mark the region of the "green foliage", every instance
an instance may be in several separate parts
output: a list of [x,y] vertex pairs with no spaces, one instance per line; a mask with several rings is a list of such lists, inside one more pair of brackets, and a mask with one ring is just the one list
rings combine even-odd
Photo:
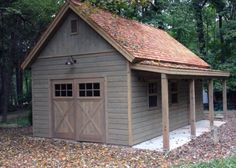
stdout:
[[165,23],[167,24],[167,29],[170,33],[173,36],[179,41],[186,46],[196,52],[197,52],[197,37],[194,19],[194,16],[192,12],[192,7],[190,1],[184,1],[181,3],[177,1],[176,1],[171,4],[166,12],[166,19]]
[[53,18],[63,3],[65,1],[61,0],[39,0],[41,1],[35,0],[18,0],[11,5],[17,10],[21,11],[23,20],[24,20],[24,30],[20,32],[22,32],[24,36],[24,44],[26,44],[25,49],[24,47],[24,52],[26,52],[30,46],[34,43],[35,39],[47,26]]
[[204,162],[198,163],[194,165],[188,165],[180,166],[180,168],[232,168],[236,167],[236,156],[232,156],[234,157],[223,159],[215,160],[208,162]]

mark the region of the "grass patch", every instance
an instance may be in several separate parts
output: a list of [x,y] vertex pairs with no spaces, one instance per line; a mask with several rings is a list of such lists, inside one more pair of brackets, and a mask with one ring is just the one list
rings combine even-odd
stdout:
[[222,159],[215,160],[207,162],[202,162],[192,165],[188,165],[180,166],[180,168],[236,168],[236,156],[233,156],[233,157]]

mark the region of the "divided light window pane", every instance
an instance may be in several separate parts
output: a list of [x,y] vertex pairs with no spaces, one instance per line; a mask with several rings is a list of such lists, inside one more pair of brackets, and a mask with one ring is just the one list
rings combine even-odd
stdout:
[[61,84],[55,84],[54,87],[54,91],[55,93],[54,92],[55,97],[71,97],[73,96],[72,85],[73,84],[68,83],[65,83]]
[[82,97],[100,97],[100,83],[80,83],[79,86],[79,96]]
[[157,107],[157,98],[158,94],[157,96],[158,91],[156,90],[158,90],[157,83],[155,82],[151,82],[153,83],[149,83],[148,86],[148,104],[149,108]]

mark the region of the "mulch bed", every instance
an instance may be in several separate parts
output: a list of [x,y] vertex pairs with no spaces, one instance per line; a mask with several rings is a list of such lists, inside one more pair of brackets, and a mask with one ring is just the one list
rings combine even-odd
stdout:
[[231,156],[236,154],[236,119],[235,115],[232,115],[227,123],[219,128],[219,138],[220,142],[218,144],[214,144],[211,136],[212,133],[207,133],[199,137],[185,145],[165,154],[153,151],[133,149],[126,147],[87,143],[76,143],[68,141],[55,140],[39,138],[33,138],[31,135],[31,128],[11,128],[7,129],[3,128],[0,129],[0,167],[166,167],[173,165],[192,163]]

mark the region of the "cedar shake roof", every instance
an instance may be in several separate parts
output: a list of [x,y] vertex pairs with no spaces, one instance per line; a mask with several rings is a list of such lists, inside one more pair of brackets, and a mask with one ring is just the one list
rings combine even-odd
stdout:
[[75,2],[75,0],[71,3],[75,5],[77,10],[81,13],[87,17],[102,29],[124,49],[137,60],[143,61],[144,60],[152,60],[158,62],[167,63],[171,63],[185,65],[189,67],[210,68],[208,64],[195,54],[168,34],[168,33],[163,30],[132,20],[121,17],[101,9],[93,7],[87,4]]

